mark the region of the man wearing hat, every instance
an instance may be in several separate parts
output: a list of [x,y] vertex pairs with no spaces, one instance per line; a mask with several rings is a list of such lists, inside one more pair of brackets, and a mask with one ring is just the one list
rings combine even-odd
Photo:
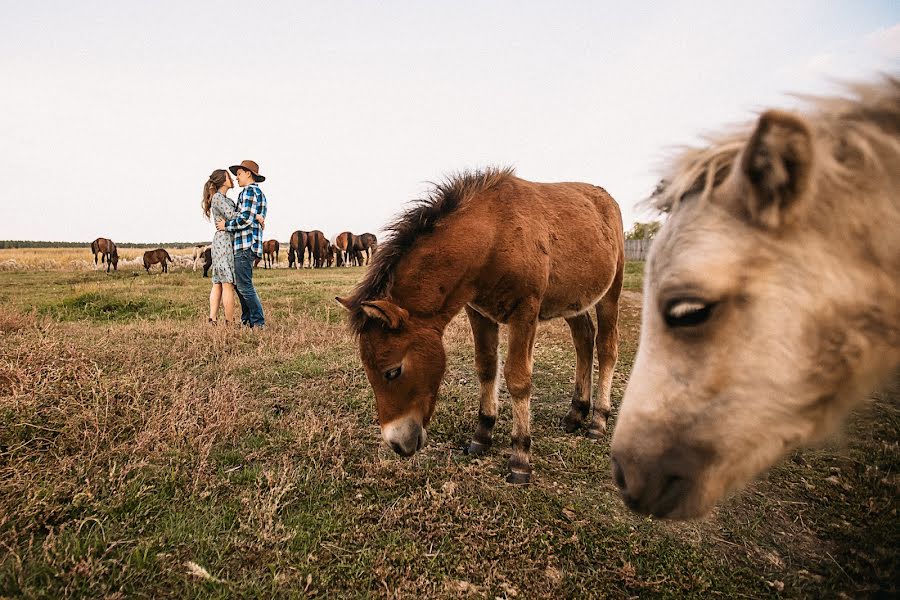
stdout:
[[262,233],[260,224],[257,220],[257,215],[265,219],[267,212],[267,200],[257,184],[264,181],[265,177],[259,174],[259,166],[255,161],[245,160],[239,165],[230,166],[229,170],[236,176],[238,185],[243,188],[238,197],[238,215],[227,221],[221,219],[215,224],[218,230],[234,231],[234,258],[236,286],[242,310],[241,323],[255,329],[264,326],[263,309],[252,280],[254,263],[262,254]]

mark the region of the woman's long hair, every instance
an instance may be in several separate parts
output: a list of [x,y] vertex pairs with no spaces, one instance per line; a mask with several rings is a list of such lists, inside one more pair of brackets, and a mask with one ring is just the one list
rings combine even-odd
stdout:
[[204,216],[210,220],[211,201],[212,197],[216,192],[225,182],[227,175],[227,171],[223,169],[217,169],[212,172],[203,187],[202,201],[201,205]]

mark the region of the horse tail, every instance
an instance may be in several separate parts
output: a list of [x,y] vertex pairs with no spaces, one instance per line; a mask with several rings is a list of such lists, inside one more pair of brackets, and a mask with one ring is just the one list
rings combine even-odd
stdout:
[[174,262],[168,252],[164,249],[163,248],[163,252],[166,258],[169,262]]

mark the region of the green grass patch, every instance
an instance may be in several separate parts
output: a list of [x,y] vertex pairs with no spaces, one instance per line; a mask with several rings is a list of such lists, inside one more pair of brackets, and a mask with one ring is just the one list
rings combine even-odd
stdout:
[[192,308],[150,298],[121,298],[98,292],[86,292],[63,298],[58,301],[42,305],[39,310],[40,314],[49,315],[59,320],[122,321],[137,319],[184,318],[193,313]]

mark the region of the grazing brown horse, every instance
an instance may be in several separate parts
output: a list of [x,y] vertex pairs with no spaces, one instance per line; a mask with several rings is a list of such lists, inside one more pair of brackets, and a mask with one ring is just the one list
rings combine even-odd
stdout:
[[289,249],[288,256],[289,268],[294,268],[295,262],[297,268],[303,268],[305,259],[306,250],[308,242],[308,232],[297,230],[292,233],[289,242]]
[[332,267],[335,261],[336,250],[333,244],[327,241],[326,260],[326,264],[328,267]]
[[312,268],[319,268],[323,267],[327,255],[329,243],[324,233],[318,230],[313,230],[308,233],[307,242],[307,248],[310,254],[310,263]]
[[790,451],[829,434],[880,385],[891,381],[900,366],[900,81],[891,78],[876,86],[858,86],[849,98],[818,98],[805,115],[769,110],[742,131],[716,140],[709,147],[689,150],[678,156],[652,201],[670,215],[652,245],[645,269],[643,314],[639,350],[619,413],[611,451],[614,478],[629,508],[675,520],[704,516],[723,496],[759,475]]
[[[365,233],[357,236],[354,245],[354,249],[361,253],[365,253],[365,265],[369,265],[371,258],[374,254],[377,248],[377,237],[371,233]],[[361,254],[358,261],[362,263]]]
[[[360,355],[368,379],[373,388],[383,440],[398,453],[409,457],[425,444],[426,428],[434,412],[446,360],[441,336],[448,323],[464,308],[474,333],[476,369],[480,384],[479,425],[468,448],[471,455],[484,452],[492,443],[492,430],[497,417],[499,324],[509,325],[509,348],[504,373],[513,408],[509,482],[522,483],[530,481],[530,405],[534,345],[539,321],[562,317],[568,322],[575,344],[577,359],[574,395],[563,425],[568,432],[575,431],[592,412],[592,364],[595,342],[598,348],[599,392],[593,399],[593,413],[587,428],[589,437],[600,438],[606,431],[613,371],[617,359],[618,305],[624,270],[624,236],[619,206],[604,189],[584,183],[533,183],[516,177],[511,169],[491,169],[483,172],[465,173],[446,180],[387,229],[393,234],[381,247],[351,297],[337,299],[349,311],[351,328],[358,337]],[[599,324],[596,332],[588,311],[595,308]]]
[[273,268],[274,264],[278,262],[278,259],[280,244],[277,240],[271,239],[273,240],[267,240],[263,242],[263,250],[264,268]]
[[113,241],[107,238],[100,237],[94,240],[91,244],[91,250],[94,256],[95,266],[98,262],[98,254],[101,263],[105,262],[107,265],[107,273],[112,268],[117,271],[118,257],[117,247]]
[[143,255],[143,263],[145,270],[149,273],[150,266],[160,263],[162,268],[162,273],[168,273],[167,261],[172,263],[172,258],[165,249],[159,248],[158,249],[146,251]]
[[352,266],[353,250],[355,235],[348,231],[344,231],[336,236],[334,243],[337,252],[341,253],[341,256],[338,262],[338,266]]

